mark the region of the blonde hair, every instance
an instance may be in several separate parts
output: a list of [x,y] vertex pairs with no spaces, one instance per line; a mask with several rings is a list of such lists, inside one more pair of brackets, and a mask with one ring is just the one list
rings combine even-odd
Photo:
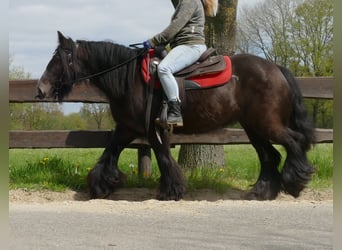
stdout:
[[216,15],[218,11],[218,0],[204,0],[204,8],[206,16],[212,17],[216,16]]

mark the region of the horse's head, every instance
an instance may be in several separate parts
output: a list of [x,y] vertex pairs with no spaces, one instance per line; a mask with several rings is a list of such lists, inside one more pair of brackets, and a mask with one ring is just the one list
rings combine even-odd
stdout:
[[77,47],[75,42],[70,38],[64,37],[62,33],[58,31],[58,36],[59,44],[53,56],[49,62],[44,72],[38,82],[37,87],[37,98],[41,99],[46,98],[54,98],[60,101],[71,91],[74,80],[75,80],[80,67],[78,60],[76,60],[77,56]]

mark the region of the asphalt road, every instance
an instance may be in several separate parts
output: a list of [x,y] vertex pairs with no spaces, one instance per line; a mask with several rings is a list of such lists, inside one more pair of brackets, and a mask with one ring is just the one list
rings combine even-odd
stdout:
[[71,201],[43,203],[16,203],[10,204],[10,238],[9,245],[10,249],[47,249],[135,249],[139,250],[170,249],[298,249],[332,249],[333,239],[333,201],[312,202],[308,201],[278,201],[266,202],[221,200],[216,202],[200,201],[162,202],[154,200],[148,200],[139,202],[104,200],[89,201]]

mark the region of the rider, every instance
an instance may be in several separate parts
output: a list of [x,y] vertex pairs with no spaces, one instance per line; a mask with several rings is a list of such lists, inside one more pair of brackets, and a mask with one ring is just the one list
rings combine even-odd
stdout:
[[[174,4],[175,10],[172,16],[170,24],[160,33],[156,35],[152,38],[147,40],[143,43],[145,48],[149,49],[159,45],[165,45],[170,44],[171,50],[158,66],[158,75],[168,100],[167,123],[179,126],[183,126],[183,121],[181,113],[181,106],[178,85],[173,74],[196,62],[202,54],[207,48],[205,42],[204,30],[205,18],[205,14],[214,16],[216,13],[217,7],[217,0],[213,1],[216,2],[216,6],[209,5],[207,2],[211,2],[210,0],[179,0],[178,3]],[[214,7],[214,10],[210,13],[208,13],[208,7]]]

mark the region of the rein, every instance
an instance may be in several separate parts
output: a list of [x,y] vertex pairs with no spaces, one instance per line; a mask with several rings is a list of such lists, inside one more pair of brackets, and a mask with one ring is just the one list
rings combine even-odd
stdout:
[[[138,58],[140,56],[146,53],[148,51],[144,49],[145,50],[143,50],[135,56],[119,64],[104,70],[97,73],[96,73],[83,77],[68,81],[63,81],[65,82],[60,81],[59,83],[60,85],[57,89],[57,90],[61,88],[63,86],[61,85],[70,84],[86,80],[93,78],[98,77],[107,73],[115,70],[121,67],[122,67]],[[73,51],[69,51],[71,52],[67,54],[67,58],[73,58]],[[73,60],[66,64],[68,64],[69,68],[72,68],[73,62]],[[76,75],[75,71],[73,70],[74,71],[74,75]]]

